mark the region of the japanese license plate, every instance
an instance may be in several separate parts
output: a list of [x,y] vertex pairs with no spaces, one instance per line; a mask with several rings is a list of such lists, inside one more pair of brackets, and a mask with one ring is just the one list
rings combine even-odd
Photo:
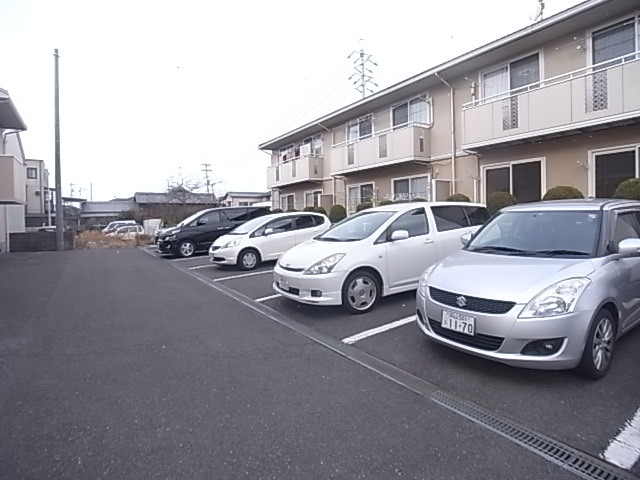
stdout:
[[442,310],[442,319],[441,326],[443,328],[458,332],[472,336],[475,334],[475,317],[445,310]]
[[280,277],[278,280],[278,285],[282,290],[289,291],[289,283],[287,279]]

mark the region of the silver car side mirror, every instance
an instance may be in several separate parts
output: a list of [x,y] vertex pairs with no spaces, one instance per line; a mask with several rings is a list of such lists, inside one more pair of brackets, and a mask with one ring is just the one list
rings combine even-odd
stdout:
[[390,236],[391,241],[401,240],[409,238],[409,232],[406,230],[399,229],[401,230],[396,230],[392,232],[391,237]]
[[628,238],[619,242],[618,249],[617,253],[623,256],[640,256],[640,239],[636,238]]
[[467,246],[471,240],[472,236],[472,233],[469,232],[464,234],[460,237],[460,241],[463,246]]

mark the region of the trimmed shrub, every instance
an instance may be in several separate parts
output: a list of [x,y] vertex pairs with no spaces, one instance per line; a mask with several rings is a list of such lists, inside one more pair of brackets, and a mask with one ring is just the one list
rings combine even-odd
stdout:
[[625,180],[619,184],[614,193],[613,198],[624,199],[640,200],[640,178],[630,178]]
[[487,208],[490,214],[492,215],[501,209],[507,206],[514,205],[518,203],[516,199],[513,195],[508,192],[504,191],[498,191],[490,194],[487,198]]
[[271,209],[271,213],[283,213],[283,210],[281,208],[277,208],[275,209]]
[[381,206],[387,205],[395,203],[395,202],[389,199],[384,199],[379,202],[378,205]]
[[326,215],[327,215],[326,209],[324,207],[320,206],[316,206],[313,211],[319,213]]
[[329,218],[332,223],[336,223],[342,220],[347,216],[345,207],[339,204],[334,204],[330,209],[329,214]]
[[306,206],[303,208],[303,212],[304,211],[314,212],[316,207],[312,206]]
[[584,198],[584,196],[580,190],[575,187],[571,186],[556,186],[549,189],[545,194],[542,199],[543,200],[577,199]]
[[373,207],[373,204],[370,202],[362,202],[356,206],[356,212],[358,212]]
[[458,192],[447,197],[446,201],[467,202],[471,202],[471,199],[467,196]]
[[294,208],[291,208],[286,211],[288,212],[297,212],[298,210]]
[[415,197],[411,199],[410,202],[426,202],[427,200],[423,198],[419,197]]

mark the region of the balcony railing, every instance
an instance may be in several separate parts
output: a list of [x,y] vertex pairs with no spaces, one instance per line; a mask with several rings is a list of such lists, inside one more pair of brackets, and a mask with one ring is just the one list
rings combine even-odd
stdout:
[[514,140],[593,126],[640,116],[640,60],[637,52],[624,57],[557,76],[525,88],[515,90],[465,104],[462,111],[463,128],[462,147],[470,149]]
[[24,164],[17,158],[11,155],[0,155],[0,204],[24,204],[26,201],[26,173]]
[[338,171],[333,173],[347,173],[351,171],[373,168],[389,164],[393,164],[420,159],[429,159],[431,150],[430,139],[430,131],[429,127],[413,125],[393,130],[387,129],[379,131],[367,138],[335,145],[331,154],[333,159],[335,154],[337,160]]
[[267,173],[267,187],[271,188],[311,181],[321,181],[323,177],[323,157],[315,155],[304,155],[294,159],[269,166]]

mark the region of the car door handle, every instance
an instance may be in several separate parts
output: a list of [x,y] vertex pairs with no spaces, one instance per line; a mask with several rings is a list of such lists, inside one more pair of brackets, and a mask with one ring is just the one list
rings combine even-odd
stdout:
[[429,238],[428,238],[424,240],[425,245],[426,244],[430,244],[434,243],[434,240]]

